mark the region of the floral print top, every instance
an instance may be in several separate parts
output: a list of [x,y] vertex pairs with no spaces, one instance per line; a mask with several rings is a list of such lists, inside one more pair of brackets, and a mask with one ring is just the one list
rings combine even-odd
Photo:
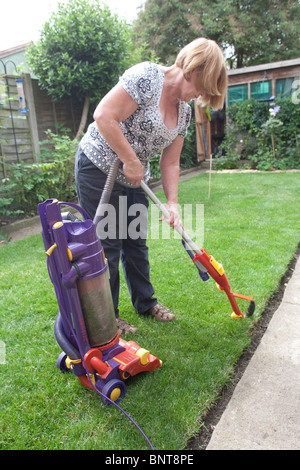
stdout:
[[[149,62],[143,62],[132,67],[126,71],[120,79],[120,83],[128,94],[132,97],[139,107],[135,112],[120,124],[123,133],[144,167],[144,181],[148,181],[150,177],[150,169],[149,160],[171,144],[178,135],[185,138],[191,117],[191,107],[183,101],[179,101],[178,120],[176,129],[168,129],[163,122],[159,108],[159,104],[164,82],[164,71],[162,66]],[[117,155],[107,143],[99,131],[95,122],[89,126],[87,131],[80,143],[82,149],[86,156],[102,171],[107,174],[113,161]],[[134,187],[123,174],[121,167],[116,179],[121,184],[130,187]]]

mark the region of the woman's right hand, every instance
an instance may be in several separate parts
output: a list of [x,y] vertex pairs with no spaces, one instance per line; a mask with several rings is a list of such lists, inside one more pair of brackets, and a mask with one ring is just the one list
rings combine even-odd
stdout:
[[136,156],[135,158],[125,162],[123,162],[123,171],[126,178],[134,185],[138,187],[141,183],[144,177],[144,170],[143,166]]

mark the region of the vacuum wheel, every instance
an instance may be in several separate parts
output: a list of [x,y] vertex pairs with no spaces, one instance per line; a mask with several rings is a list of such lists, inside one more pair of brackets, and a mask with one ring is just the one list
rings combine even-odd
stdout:
[[62,372],[66,372],[70,370],[67,366],[66,364],[67,354],[64,352],[62,352],[58,357],[56,363],[58,369]]
[[[113,379],[111,380],[105,384],[101,392],[105,396],[102,396],[103,403],[106,405],[112,405],[111,401],[118,403],[124,398],[126,392],[126,388],[125,383],[117,379]],[[109,400],[106,399],[107,396]]]

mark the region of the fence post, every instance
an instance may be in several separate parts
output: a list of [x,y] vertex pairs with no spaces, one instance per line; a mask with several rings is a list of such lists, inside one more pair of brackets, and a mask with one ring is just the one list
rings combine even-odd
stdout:
[[32,87],[31,74],[27,73],[22,74],[24,82],[25,95],[28,112],[28,119],[30,132],[31,136],[33,156],[34,161],[39,161],[40,148],[38,132],[37,121],[35,107],[33,91]]

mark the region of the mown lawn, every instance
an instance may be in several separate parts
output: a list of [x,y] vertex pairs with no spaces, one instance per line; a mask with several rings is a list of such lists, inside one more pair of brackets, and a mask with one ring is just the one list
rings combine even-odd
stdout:
[[[151,276],[159,302],[168,306],[176,315],[176,321],[169,324],[162,324],[148,318],[138,317],[132,308],[123,277],[120,304],[121,316],[138,327],[137,334],[128,337],[164,361],[159,370],[130,378],[127,382],[127,393],[120,406],[128,413],[147,435],[155,449],[179,450],[184,448],[188,439],[200,428],[202,415],[211,405],[226,382],[230,380],[235,364],[250,341],[253,324],[262,313],[268,299],[276,289],[300,240],[300,196],[299,173],[288,172],[284,173],[217,173],[212,175],[211,195],[208,199],[208,173],[180,183],[179,204],[204,204],[204,248],[222,263],[233,291],[255,297],[256,311],[252,318],[231,320],[231,307],[225,294],[218,291],[213,280],[203,282],[178,239],[152,239],[150,229],[149,240]],[[56,359],[60,351],[53,334],[53,327],[57,311],[57,304],[53,288],[48,275],[42,239],[39,235],[0,247],[0,339],[6,348],[6,362],[0,365],[0,449],[63,449],[150,450],[149,443],[127,417],[118,408],[104,406],[99,395],[84,388],[73,374],[61,374],[56,367]],[[248,302],[239,301],[242,310],[246,310]]]

